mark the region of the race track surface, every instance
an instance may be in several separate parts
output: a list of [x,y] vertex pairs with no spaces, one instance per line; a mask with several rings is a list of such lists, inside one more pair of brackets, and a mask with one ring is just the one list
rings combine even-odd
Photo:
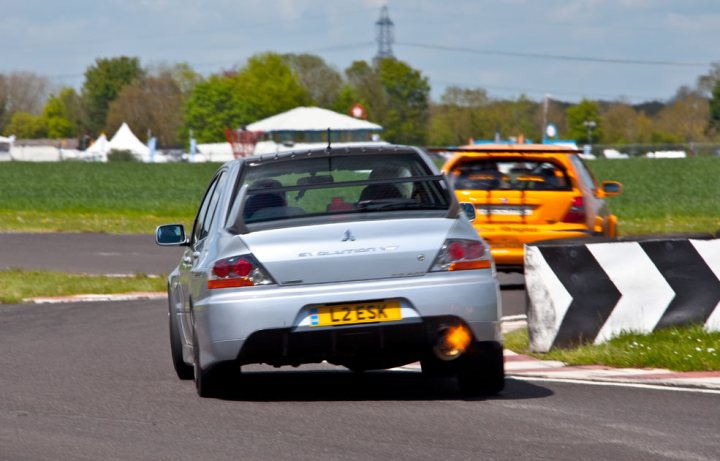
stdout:
[[78,273],[103,274],[161,274],[170,272],[179,261],[182,251],[178,248],[156,246],[153,235],[127,234],[64,233],[34,234],[30,233],[0,233],[0,269],[13,268],[51,270]]
[[357,374],[325,365],[276,370],[258,365],[247,372],[242,387],[230,400],[199,399],[191,382],[177,380],[172,369],[167,336],[167,310],[163,301],[0,306],[0,390],[0,460],[46,460],[323,459],[507,459],[720,460],[720,394],[508,380],[507,388],[498,398],[463,400],[451,380],[425,379],[419,372],[395,371]]
[[[30,460],[339,459],[507,459],[720,460],[720,393],[508,379],[506,389],[497,398],[469,400],[460,397],[453,380],[424,378],[417,370],[398,370],[358,374],[324,364],[277,370],[262,366],[245,367],[242,386],[226,400],[197,398],[192,382],[177,380],[170,361],[165,300],[0,306],[0,460]],[[93,273],[166,273],[176,264],[180,250],[155,247],[151,236],[91,234],[0,234],[1,266]],[[506,316],[524,312],[525,295],[520,274],[500,274]]]

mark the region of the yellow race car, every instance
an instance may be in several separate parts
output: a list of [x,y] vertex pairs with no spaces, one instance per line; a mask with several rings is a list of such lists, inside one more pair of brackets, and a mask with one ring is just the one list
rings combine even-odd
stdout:
[[541,240],[595,236],[617,237],[617,217],[610,213],[604,198],[621,194],[622,186],[619,182],[605,181],[599,185],[579,155],[580,151],[568,147],[543,144],[482,144],[459,147],[442,168],[454,188],[458,201],[472,204],[475,212],[474,225],[479,234],[488,242],[497,267],[502,271],[522,271],[525,244]]

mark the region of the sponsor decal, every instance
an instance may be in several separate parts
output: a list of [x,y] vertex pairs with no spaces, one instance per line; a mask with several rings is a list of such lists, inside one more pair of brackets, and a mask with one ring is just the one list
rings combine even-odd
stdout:
[[367,253],[380,252],[394,251],[398,249],[398,246],[382,246],[378,247],[373,247],[357,248],[337,250],[318,251],[302,252],[297,255],[300,257],[309,257],[328,256],[347,255]]

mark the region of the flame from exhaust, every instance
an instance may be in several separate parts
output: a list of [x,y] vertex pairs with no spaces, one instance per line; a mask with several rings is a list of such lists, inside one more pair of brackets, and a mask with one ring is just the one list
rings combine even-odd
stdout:
[[451,351],[451,355],[458,355],[464,352],[471,342],[471,335],[468,329],[462,325],[458,325],[449,328],[445,336],[445,343],[448,351]]

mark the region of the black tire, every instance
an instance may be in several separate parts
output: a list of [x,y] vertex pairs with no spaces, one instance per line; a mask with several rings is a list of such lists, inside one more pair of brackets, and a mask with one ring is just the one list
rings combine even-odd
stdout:
[[200,397],[208,398],[217,397],[225,397],[230,395],[238,390],[241,368],[236,362],[221,362],[205,369],[199,365],[199,349],[196,336],[194,334],[193,338],[194,372],[193,374],[197,392]]
[[497,342],[479,342],[472,344],[466,353],[460,358],[459,369],[457,377],[459,388],[463,394],[471,396],[489,396],[497,394],[504,389],[505,381],[503,350],[501,344]]
[[188,380],[193,379],[194,374],[193,367],[184,362],[182,350],[182,344],[178,327],[177,318],[177,314],[175,314],[173,306],[171,304],[169,312],[169,327],[171,352],[174,369],[179,379],[184,380]]

